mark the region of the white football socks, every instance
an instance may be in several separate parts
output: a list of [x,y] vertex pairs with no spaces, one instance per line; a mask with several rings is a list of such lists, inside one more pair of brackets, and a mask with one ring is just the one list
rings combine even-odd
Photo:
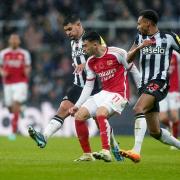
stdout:
[[54,116],[53,119],[52,118],[45,129],[43,134],[46,141],[48,140],[48,138],[58,131],[61,127],[64,121],[59,117],[58,116]]
[[133,149],[134,151],[140,154],[143,141],[144,137],[146,132],[147,126],[146,120],[144,114],[140,114],[136,116],[134,131],[135,141]]
[[180,149],[180,141],[173,136],[172,136],[170,132],[165,129],[161,128],[161,136],[159,140],[160,141],[165,144],[172,145],[170,146],[174,146],[179,149]]

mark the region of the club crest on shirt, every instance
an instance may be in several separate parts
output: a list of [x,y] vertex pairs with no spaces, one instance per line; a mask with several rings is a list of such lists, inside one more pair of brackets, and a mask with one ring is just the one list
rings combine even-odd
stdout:
[[113,60],[107,60],[107,65],[110,66],[113,64]]

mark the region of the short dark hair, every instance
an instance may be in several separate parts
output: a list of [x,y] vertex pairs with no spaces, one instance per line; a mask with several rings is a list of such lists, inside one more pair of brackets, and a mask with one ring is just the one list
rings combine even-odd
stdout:
[[143,16],[143,17],[148,19],[155,23],[156,25],[159,19],[159,17],[156,11],[149,9],[146,10],[144,10],[139,13],[139,16]]
[[80,17],[76,14],[69,14],[64,17],[63,26],[65,26],[70,23],[74,23],[78,21],[80,21]]
[[82,38],[83,42],[85,40],[91,41],[89,42],[95,41],[101,44],[101,39],[100,35],[96,32],[94,31],[90,31],[92,32],[86,32]]

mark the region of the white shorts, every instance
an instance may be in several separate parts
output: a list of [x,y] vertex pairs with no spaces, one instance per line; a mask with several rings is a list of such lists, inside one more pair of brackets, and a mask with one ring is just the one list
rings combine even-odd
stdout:
[[178,92],[169,92],[165,98],[161,101],[160,100],[159,106],[160,104],[160,112],[165,112],[169,110],[178,110],[176,109],[180,108],[180,93]]
[[87,101],[82,105],[82,107],[86,107],[88,110],[92,118],[93,117],[96,115],[97,108],[102,106],[106,107],[110,115],[116,112],[120,114],[122,114],[121,113],[127,104],[128,103],[127,99],[123,98],[120,94],[116,93],[114,93],[102,90],[98,93],[94,95],[89,97]]
[[16,101],[20,103],[22,103],[26,101],[28,96],[28,87],[27,83],[16,83],[12,84],[8,84],[4,85],[4,97],[5,105],[9,107],[10,106],[11,106],[14,101]]

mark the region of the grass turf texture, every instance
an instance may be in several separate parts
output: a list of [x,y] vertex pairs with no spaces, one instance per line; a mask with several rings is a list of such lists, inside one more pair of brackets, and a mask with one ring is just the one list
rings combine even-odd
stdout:
[[[180,179],[180,151],[176,150],[170,150],[168,146],[162,144],[154,140],[150,137],[146,137],[143,145],[142,156],[142,160],[140,163],[136,164],[127,159],[123,162],[118,162],[114,161],[110,163],[105,163],[104,161],[86,162],[73,162],[73,160],[79,157],[82,153],[76,138],[51,138],[48,143],[47,147],[43,149],[38,148],[30,138],[18,136],[16,141],[10,141],[5,137],[0,137],[0,180],[56,180],[54,179],[63,180],[113,180],[117,179],[126,180],[165,180],[176,180]],[[117,138],[123,148],[128,149],[132,147],[134,140],[132,136],[118,136]],[[100,141],[99,136],[91,139],[92,147],[94,151],[100,150]]]

